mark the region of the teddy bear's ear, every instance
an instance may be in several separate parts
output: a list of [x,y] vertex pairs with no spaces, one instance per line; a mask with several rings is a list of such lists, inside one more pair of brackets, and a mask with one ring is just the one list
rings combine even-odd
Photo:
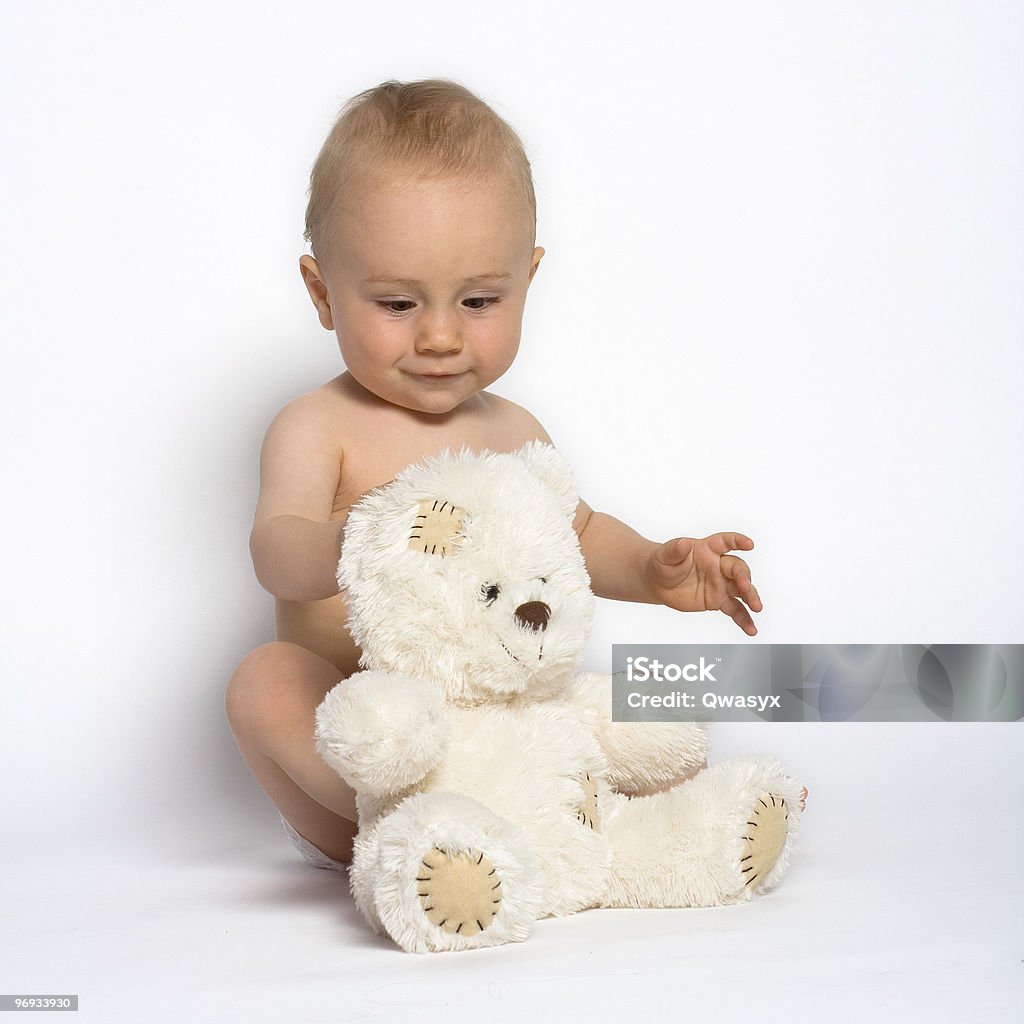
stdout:
[[417,513],[414,518],[408,545],[410,549],[444,557],[452,554],[458,550],[464,537],[462,530],[463,523],[467,514],[466,510],[455,505],[451,501],[439,499],[422,499],[418,502]]
[[563,514],[572,520],[579,501],[579,497],[574,477],[568,463],[551,445],[541,441],[531,441],[513,453],[522,460],[533,474],[547,484],[555,493]]

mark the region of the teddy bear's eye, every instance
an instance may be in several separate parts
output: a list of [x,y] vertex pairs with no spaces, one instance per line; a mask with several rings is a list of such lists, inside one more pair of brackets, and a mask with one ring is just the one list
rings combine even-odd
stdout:
[[539,580],[542,584],[546,584],[548,579],[544,577],[540,577]]
[[500,591],[499,587],[495,583],[490,585],[481,587],[481,592],[485,602],[489,605],[495,601],[499,595]]

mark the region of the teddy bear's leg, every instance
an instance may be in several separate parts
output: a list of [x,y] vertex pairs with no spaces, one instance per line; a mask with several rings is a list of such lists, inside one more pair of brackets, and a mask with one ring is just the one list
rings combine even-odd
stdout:
[[650,796],[631,799],[614,793],[604,823],[613,852],[611,879],[603,906],[706,906],[744,901],[776,884],[785,872],[800,821],[800,783],[786,774],[779,762],[767,757],[747,756],[715,764],[675,788]]
[[540,911],[545,888],[529,840],[522,829],[505,820],[474,799],[454,792],[415,793],[373,826],[372,849],[360,847],[360,865],[353,861],[353,889],[364,888],[372,898],[372,914],[360,907],[373,924],[375,919],[400,947],[411,952],[458,950],[525,940]]
[[386,932],[377,912],[374,885],[380,873],[379,869],[380,851],[379,833],[380,821],[366,828],[360,827],[354,840],[352,861],[349,868],[349,882],[355,905],[369,923],[378,935]]

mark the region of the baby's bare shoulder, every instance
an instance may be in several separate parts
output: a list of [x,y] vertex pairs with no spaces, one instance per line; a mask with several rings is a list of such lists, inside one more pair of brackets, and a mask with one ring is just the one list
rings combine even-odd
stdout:
[[260,455],[260,495],[257,505],[256,520],[289,513],[315,519],[326,518],[330,513],[344,455],[343,432],[338,428],[342,417],[325,388],[319,388],[293,398],[278,412],[267,429]]
[[489,416],[499,432],[507,436],[507,440],[512,443],[524,443],[531,440],[542,440],[552,444],[551,439],[537,418],[527,409],[501,396],[485,391],[480,396],[487,404]]
[[284,405],[271,422],[267,435],[269,439],[278,436],[285,438],[293,438],[303,444],[317,441],[316,447],[337,447],[341,440],[342,425],[345,421],[344,402],[332,387],[332,381],[324,385],[294,397]]

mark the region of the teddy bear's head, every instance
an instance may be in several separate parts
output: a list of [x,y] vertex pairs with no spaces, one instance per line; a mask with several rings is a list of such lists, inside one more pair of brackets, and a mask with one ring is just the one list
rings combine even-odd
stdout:
[[348,602],[349,629],[363,652],[361,666],[425,679],[443,686],[450,701],[461,702],[504,700],[520,694],[542,697],[559,693],[568,684],[581,659],[593,614],[593,592],[572,523],[578,498],[568,463],[549,445],[533,441],[514,453],[443,453],[408,468],[388,484],[367,494],[351,510],[345,528],[337,579]]

